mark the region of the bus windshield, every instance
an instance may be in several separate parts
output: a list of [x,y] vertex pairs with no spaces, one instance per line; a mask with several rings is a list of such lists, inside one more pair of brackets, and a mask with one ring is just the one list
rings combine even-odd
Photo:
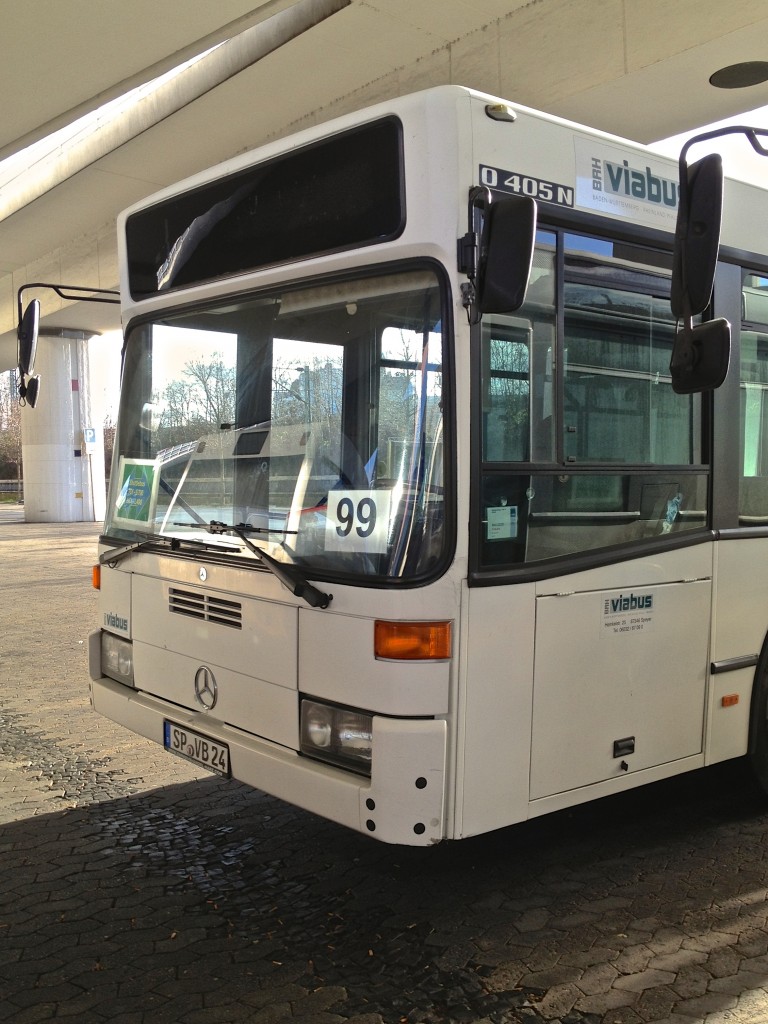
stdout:
[[[421,579],[436,572],[446,559],[444,438],[443,307],[438,279],[432,269],[418,264],[414,269],[225,300],[133,325],[127,333],[120,409],[105,534],[124,543],[162,537],[218,542],[248,558],[255,557],[243,537],[282,562],[297,564],[307,575]],[[221,524],[237,529],[222,538]]]

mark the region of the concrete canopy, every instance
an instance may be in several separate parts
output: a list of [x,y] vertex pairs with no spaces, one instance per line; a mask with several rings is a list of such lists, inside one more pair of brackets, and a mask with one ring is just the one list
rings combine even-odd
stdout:
[[[723,91],[708,84],[711,73],[737,62],[763,60],[768,52],[768,10],[748,0],[572,0],[342,0],[332,15],[71,174],[65,168],[47,189],[12,213],[10,186],[0,190],[0,345],[14,337],[17,287],[24,282],[44,280],[112,288],[117,282],[114,220],[119,210],[168,184],[268,140],[389,96],[447,82],[468,85],[646,143],[768,102],[768,83]],[[128,4],[110,0],[0,0],[0,82],[3,98],[0,157],[6,157],[109,100],[271,16],[322,0],[132,0]],[[64,302],[43,294],[43,325],[101,331],[119,326],[117,307]]]

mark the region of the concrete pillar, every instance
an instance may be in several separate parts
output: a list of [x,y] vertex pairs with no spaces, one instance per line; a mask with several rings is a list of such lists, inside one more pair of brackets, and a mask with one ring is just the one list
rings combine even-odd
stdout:
[[88,342],[89,334],[72,330],[40,331],[34,372],[41,377],[40,397],[35,409],[23,408],[21,421],[24,476],[24,508],[26,522],[87,522],[103,520],[106,506],[102,415],[95,424],[91,399]]

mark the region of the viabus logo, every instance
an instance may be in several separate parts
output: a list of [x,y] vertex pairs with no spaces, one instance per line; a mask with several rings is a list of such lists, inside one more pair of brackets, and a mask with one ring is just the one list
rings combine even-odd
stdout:
[[128,628],[128,619],[118,616],[113,613],[104,613],[104,624],[109,627],[115,629],[119,629],[127,632]]
[[650,611],[653,606],[653,595],[649,594],[639,596],[634,594],[624,595],[622,594],[615,598],[610,598],[606,599],[604,607],[604,614],[611,615],[623,612],[630,611],[643,610]]
[[652,173],[651,168],[647,166],[640,170],[631,167],[628,161],[624,160],[621,164],[604,161],[603,191],[636,199],[655,205],[676,208],[678,201],[678,183],[674,180],[665,178]]

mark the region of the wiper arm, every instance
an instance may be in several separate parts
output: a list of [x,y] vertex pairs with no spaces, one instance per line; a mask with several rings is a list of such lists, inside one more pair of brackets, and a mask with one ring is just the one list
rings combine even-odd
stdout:
[[176,490],[173,488],[161,477],[159,481],[160,486],[165,492],[171,496],[172,500],[175,498],[177,504],[193,518],[198,525],[207,526],[206,522],[192,506],[184,499],[179,495],[176,494]]
[[208,550],[225,551],[235,553],[238,549],[231,547],[225,547],[218,545],[209,545],[204,542],[191,539],[155,536],[110,549],[99,556],[99,564],[114,565],[130,554],[155,546],[167,547],[174,551],[182,549],[182,545],[187,545]]
[[289,567],[253,544],[247,536],[248,527],[244,525],[232,525],[212,520],[206,528],[213,534],[233,533],[241,539],[246,546],[275,576],[292,594],[303,599],[311,607],[327,608],[332,600],[332,594],[323,592],[310,583],[295,566]]

